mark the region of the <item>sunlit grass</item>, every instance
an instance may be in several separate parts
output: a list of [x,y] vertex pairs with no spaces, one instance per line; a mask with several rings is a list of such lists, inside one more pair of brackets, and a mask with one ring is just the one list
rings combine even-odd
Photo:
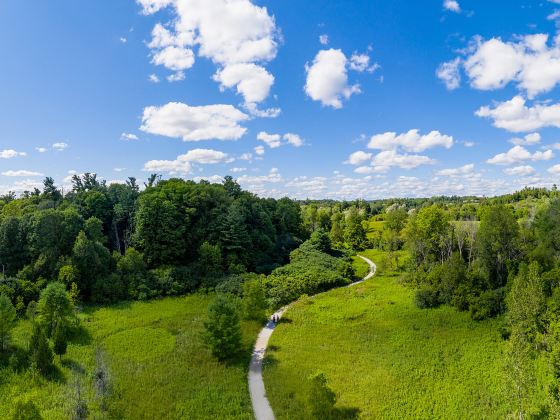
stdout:
[[[265,373],[266,389],[278,419],[301,419],[309,417],[303,412],[307,375],[317,370],[323,371],[337,394],[340,413],[369,418],[504,418],[511,410],[503,391],[502,355],[504,344],[498,331],[499,319],[476,323],[467,315],[447,306],[431,310],[417,310],[412,301],[414,292],[398,282],[399,275],[381,267],[377,276],[363,284],[326,293],[316,298],[299,302],[290,309],[272,337]],[[384,256],[381,252],[369,250],[361,254],[377,262]],[[356,270],[363,271],[362,264],[356,259]]]
[[[99,346],[104,349],[107,356],[113,390],[108,402],[108,417],[132,419],[207,418],[229,418],[252,419],[251,408],[246,378],[250,350],[259,328],[258,323],[244,323],[244,348],[236,363],[223,364],[216,361],[204,346],[201,337],[202,325],[211,296],[195,295],[184,298],[174,298],[148,302],[127,303],[106,308],[88,308],[82,318],[83,332],[79,338],[80,343],[71,344],[62,364],[56,361],[60,373],[53,379],[34,378],[28,371],[14,373],[9,369],[0,372],[0,418],[8,418],[13,403],[17,398],[31,396],[46,419],[68,418],[74,396],[73,382],[79,377],[92,419],[100,417],[99,400],[93,391],[91,375],[95,365],[95,349]],[[20,346],[26,345],[30,325],[22,321],[15,332],[15,342]]]

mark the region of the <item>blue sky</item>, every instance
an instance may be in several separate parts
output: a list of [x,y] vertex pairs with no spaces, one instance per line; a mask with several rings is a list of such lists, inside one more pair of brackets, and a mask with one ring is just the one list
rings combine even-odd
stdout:
[[388,1],[203,0],[37,1],[7,0],[0,2],[0,193],[34,188],[47,175],[68,188],[68,175],[93,171],[109,181],[121,181],[132,175],[143,181],[151,172],[193,179],[218,179],[231,173],[245,187],[263,196],[307,198],[368,198],[454,194],[494,195],[528,186],[550,186],[560,179],[560,108],[558,95],[560,80],[560,41],[557,42],[560,1],[473,1],[464,0]]

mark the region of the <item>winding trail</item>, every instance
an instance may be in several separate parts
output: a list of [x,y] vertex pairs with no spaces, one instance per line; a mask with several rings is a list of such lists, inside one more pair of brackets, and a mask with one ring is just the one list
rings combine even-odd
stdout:
[[[249,389],[254,415],[256,420],[275,420],[274,414],[267,398],[262,373],[262,367],[263,361],[269,340],[277,324],[270,320],[261,331],[258,336],[255,344],[250,364],[248,376]],[[365,257],[357,255],[369,265],[369,272],[363,279],[346,286],[351,287],[364,282],[375,275],[377,268],[375,263]],[[292,304],[289,304],[276,311],[273,316],[277,316],[279,320]]]

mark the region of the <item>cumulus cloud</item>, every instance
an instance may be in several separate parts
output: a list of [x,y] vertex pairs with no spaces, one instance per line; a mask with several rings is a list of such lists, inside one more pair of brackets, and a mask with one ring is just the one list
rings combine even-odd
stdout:
[[375,172],[385,172],[394,167],[398,167],[402,169],[413,169],[422,165],[427,165],[434,164],[436,161],[426,156],[413,154],[400,154],[395,150],[385,150],[376,155],[373,160],[372,163]]
[[152,14],[165,7],[171,6],[177,18],[166,25],[158,24],[153,28],[152,41],[147,45],[152,49],[153,63],[163,65],[172,71],[183,71],[193,66],[195,49],[198,55],[209,59],[219,67],[213,78],[224,88],[236,88],[237,92],[242,95],[246,103],[255,103],[263,101],[269,93],[275,78],[261,65],[275,58],[277,52],[278,34],[274,17],[269,14],[266,8],[255,5],[249,0],[215,0],[211,1],[201,0],[139,0],[145,14]]
[[554,156],[552,150],[538,151],[534,153],[530,153],[528,150],[521,146],[515,146],[506,152],[498,154],[491,158],[486,161],[490,164],[504,165],[508,165],[529,160],[534,161],[551,160]]
[[344,53],[338,49],[320,50],[311,65],[306,65],[307,78],[306,80],[305,91],[309,97],[316,101],[320,101],[325,106],[329,106],[336,109],[342,108],[342,99],[348,100],[352,95],[361,92],[359,84],[349,85],[347,72],[348,64],[348,60]]
[[462,12],[461,11],[460,5],[457,0],[444,0],[443,5],[444,9],[453,12],[458,13]]
[[148,78],[149,81],[153,83],[159,83],[160,81],[159,77],[155,74],[150,74]]
[[26,170],[19,170],[13,171],[15,170],[10,170],[8,171],[2,172],[3,177],[4,176],[11,177],[28,177],[43,176],[43,174],[38,172]]
[[263,156],[265,154],[265,150],[263,146],[256,146],[254,149],[256,155],[259,156]]
[[264,131],[260,131],[257,136],[257,139],[264,142],[271,148],[277,148],[285,144],[289,144],[295,147],[300,147],[304,145],[304,141],[299,135],[292,133],[287,133],[283,135],[277,134],[270,134]]
[[160,107],[154,106],[146,107],[143,112],[141,130],[147,133],[177,138],[181,138],[185,141],[198,141],[215,139],[220,140],[237,140],[245,134],[246,130],[240,123],[249,120],[248,116],[231,105],[190,106],[183,103],[172,102]]
[[17,152],[16,150],[10,149],[6,149],[4,150],[0,150],[0,159],[9,159],[22,156],[26,156],[26,152]]
[[552,174],[556,175],[560,174],[560,163],[549,168],[547,171]]
[[167,172],[171,174],[189,174],[192,170],[192,164],[198,164],[203,165],[225,163],[231,162],[233,160],[225,153],[220,151],[209,149],[193,149],[184,154],[179,156],[174,160],[153,160],[149,161],[144,164],[144,171],[153,172]]
[[481,90],[491,90],[503,88],[510,83],[516,83],[518,89],[525,91],[530,98],[553,89],[560,81],[560,40],[557,36],[550,43],[548,34],[541,33],[523,36],[509,42],[498,38],[484,40],[480,37],[476,37],[471,41],[471,45],[465,51],[465,57],[459,57],[452,61],[442,64],[438,76],[448,84],[449,80],[452,86],[458,86],[459,80],[459,67],[462,66],[473,88]]
[[508,101],[497,103],[494,107],[484,106],[477,110],[475,114],[480,117],[492,119],[495,127],[505,129],[512,132],[525,132],[532,131],[548,127],[560,127],[560,104],[555,104],[537,103],[532,106],[527,106],[524,98],[520,96],[516,96]]
[[522,145],[528,146],[535,145],[541,142],[541,137],[539,133],[531,133],[529,134],[528,134],[522,138],[514,138],[510,140],[510,143],[517,145],[524,146]]
[[449,176],[449,177],[465,175],[470,174],[474,172],[474,164],[466,164],[466,165],[456,168],[447,169],[441,170],[436,173],[436,175],[441,176]]
[[536,172],[534,168],[532,166],[526,165],[520,165],[522,166],[518,166],[510,168],[506,168],[504,171],[505,174],[511,176],[526,176],[534,174]]
[[44,153],[48,151],[48,149],[44,147],[36,147],[35,150],[40,153]]
[[443,81],[447,88],[447,89],[452,90],[457,89],[460,85],[461,80],[460,67],[462,61],[459,57],[455,59],[447,62],[442,63],[438,68],[436,72],[436,76]]
[[327,45],[329,42],[329,38],[327,34],[323,34],[319,36],[319,40],[322,45]]
[[256,176],[246,175],[241,176],[237,180],[241,185],[246,186],[254,186],[263,184],[268,183],[279,183],[283,181],[283,179],[279,172],[278,168],[272,168],[267,175]]
[[362,151],[357,151],[353,153],[352,153],[344,163],[345,163],[352,165],[361,165],[371,160],[372,159],[372,155],[373,154]]
[[370,56],[366,54],[353,53],[350,59],[349,67],[353,70],[358,72],[362,72],[366,71],[372,74],[380,66],[376,63],[370,65]]
[[410,152],[422,152],[431,148],[438,147],[443,147],[448,149],[452,147],[454,143],[453,137],[446,135],[434,130],[425,135],[421,135],[418,129],[412,129],[405,133],[399,134],[392,132],[388,132],[381,134],[372,136],[368,144],[368,148],[372,149],[391,150],[401,148]]

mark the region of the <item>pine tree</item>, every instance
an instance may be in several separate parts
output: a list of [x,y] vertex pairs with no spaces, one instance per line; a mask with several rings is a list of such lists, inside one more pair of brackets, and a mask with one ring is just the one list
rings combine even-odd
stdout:
[[66,354],[67,350],[68,343],[65,328],[59,323],[55,329],[53,337],[53,349],[55,354],[59,356],[61,361],[62,356]]

